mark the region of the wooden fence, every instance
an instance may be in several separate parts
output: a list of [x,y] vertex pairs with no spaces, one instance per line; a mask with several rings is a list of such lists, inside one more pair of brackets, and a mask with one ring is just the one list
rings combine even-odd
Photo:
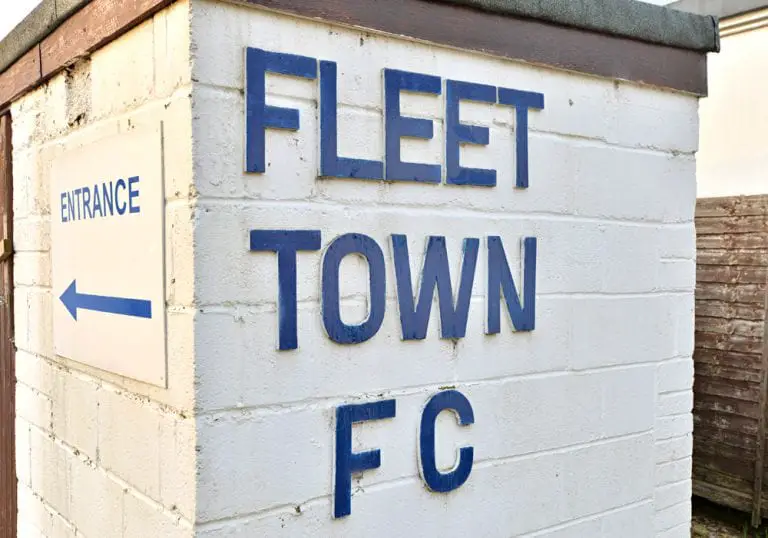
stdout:
[[16,514],[17,508],[17,485],[15,469],[15,439],[14,435],[15,413],[15,371],[14,367],[15,349],[13,343],[13,277],[12,268],[13,258],[11,254],[12,221],[11,129],[10,114],[0,115],[0,538],[15,538],[17,534]]
[[768,483],[766,476],[766,387],[768,380],[768,339],[765,325],[768,282],[768,196],[699,199],[696,211],[697,267],[695,346],[693,488],[694,494],[726,506],[752,513],[753,524],[757,524],[768,507]]

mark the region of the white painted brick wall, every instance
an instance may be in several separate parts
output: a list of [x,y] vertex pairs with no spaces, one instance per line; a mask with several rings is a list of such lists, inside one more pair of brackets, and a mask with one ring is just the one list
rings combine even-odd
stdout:
[[[192,1],[194,175],[197,198],[194,234],[194,282],[198,467],[197,500],[198,536],[207,538],[269,536],[431,536],[684,537],[690,530],[690,498],[695,174],[698,127],[696,98],[683,94],[553,70],[209,0]],[[267,104],[299,109],[300,131],[267,130],[267,173],[244,175],[244,49],[249,46],[338,62],[339,150],[348,157],[383,159],[382,67],[544,93],[546,110],[530,114],[530,189],[514,190],[513,111],[499,107],[462,103],[462,120],[491,126],[491,145],[461,150],[464,164],[498,169],[498,187],[486,189],[318,178],[318,82],[267,74]],[[388,235],[407,233],[415,273],[427,234],[446,235],[454,281],[464,236],[502,235],[511,266],[519,267],[518,240],[526,234],[538,237],[537,327],[532,334],[512,334],[508,322],[497,337],[483,336],[485,284],[476,276],[466,338],[453,342],[439,339],[435,307],[425,341],[401,343]],[[324,248],[337,235],[351,231],[371,235],[383,248],[387,265],[387,310],[381,330],[369,341],[355,346],[336,346],[324,335],[319,304],[322,251],[298,254],[298,351],[277,353],[277,276],[275,255],[249,253],[248,230],[260,228],[322,229]],[[437,462],[450,466],[457,446],[473,444],[476,462],[467,484],[447,495],[428,493],[419,477],[416,438],[421,409],[430,396],[446,385],[456,386],[474,405],[475,425],[459,429],[440,416]],[[354,426],[354,450],[381,448],[382,467],[353,478],[352,515],[332,520],[335,410],[339,404],[379,400],[397,398],[397,418]],[[433,163],[443,162],[443,98],[403,95],[403,112],[434,120],[433,141],[403,141],[403,158]],[[366,264],[344,261],[342,300],[345,316],[366,312]],[[481,248],[476,275],[485,275],[486,261]]]
[[[15,309],[17,356],[17,462],[20,536],[252,538],[258,536],[415,536],[686,537],[690,513],[695,164],[698,101],[692,96],[543,68],[208,0],[181,0],[14,104]],[[53,351],[49,186],[51,160],[69,149],[158,119],[164,121],[168,389],[152,387],[56,357]],[[513,111],[502,107],[461,104],[462,120],[491,126],[491,146],[461,150],[464,164],[498,169],[498,187],[483,189],[318,178],[317,82],[268,75],[268,103],[300,109],[299,132],[267,131],[267,174],[244,175],[243,49],[248,46],[338,61],[340,151],[356,157],[382,159],[382,67],[543,92],[547,108],[530,116],[530,189],[514,190]],[[513,272],[519,272],[519,239],[528,234],[539,238],[535,332],[513,334],[507,321],[495,337],[484,336],[486,256],[480,251],[466,337],[455,342],[439,339],[435,306],[425,341],[400,342],[395,283],[388,240],[391,233],[407,233],[415,273],[426,235],[445,234],[454,278],[464,236],[502,235]],[[276,257],[248,252],[248,230],[279,227],[322,229],[324,247],[340,233],[361,232],[376,238],[387,259],[387,312],[379,334],[360,346],[338,346],[324,336],[319,303],[322,252],[300,253],[298,277],[299,350],[277,353]],[[429,397],[446,386],[456,386],[474,405],[475,425],[459,429],[443,414],[438,420],[437,463],[450,467],[458,446],[475,446],[474,468],[466,485],[447,495],[429,493],[419,477],[416,440],[421,410]],[[397,418],[354,426],[353,450],[382,449],[382,467],[354,478],[351,517],[331,519],[336,406],[396,397]],[[443,162],[443,99],[403,95],[403,111],[435,121],[435,139],[403,142],[404,159]],[[366,265],[348,260],[342,265],[344,316],[366,312]]]
[[[191,208],[192,204],[191,74],[189,52],[189,4],[181,0],[76,65],[71,74],[62,74],[13,104],[14,223],[15,263],[15,339],[17,347],[17,474],[19,478],[19,537],[138,538],[191,536],[195,513],[194,349],[193,344]],[[51,160],[69,150],[140,124],[162,120],[164,128],[166,194],[168,199],[166,242],[168,278],[169,388],[161,389],[111,375],[55,356],[53,351],[51,307],[62,290],[51,290],[50,179]]]

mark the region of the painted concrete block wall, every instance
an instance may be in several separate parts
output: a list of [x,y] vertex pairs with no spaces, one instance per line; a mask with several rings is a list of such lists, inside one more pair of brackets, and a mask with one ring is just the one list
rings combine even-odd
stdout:
[[[192,203],[191,74],[189,56],[189,4],[181,0],[13,104],[14,227],[15,257],[15,340],[17,348],[17,463],[19,507],[19,537],[191,537],[195,511],[194,351],[193,347]],[[51,289],[51,243],[50,172],[52,160],[62,153],[107,136],[163,121],[165,154],[164,169],[167,207],[165,229],[169,388],[152,387],[56,357],[52,349],[52,306],[62,291]]]
[[[193,0],[173,5],[14,104],[15,311],[17,356],[17,440],[21,536],[178,537],[475,535],[482,536],[688,536],[690,509],[695,162],[698,129],[694,96],[568,73],[219,2]],[[59,294],[51,288],[50,166],[56,156],[94,140],[162,120],[165,157],[168,389],[151,387],[54,356],[50,311]],[[408,234],[414,274],[420,267],[419,253],[428,235],[446,235],[454,281],[463,237],[501,236],[519,282],[519,238],[531,234],[539,238],[537,329],[515,334],[507,321],[497,336],[484,336],[486,257],[479,257],[466,338],[441,341],[435,305],[425,341],[400,341],[391,254],[387,252],[387,312],[377,336],[359,346],[336,346],[324,335],[319,309],[321,252],[299,254],[299,350],[277,352],[277,269],[274,255],[248,252],[248,231],[259,228],[322,229],[324,247],[342,232],[365,232],[384,246],[392,233]],[[300,109],[300,131],[267,133],[267,174],[243,174],[243,51],[248,46],[336,61],[339,66],[340,152],[379,161],[383,156],[381,70],[385,67],[541,92],[547,108],[531,115],[529,190],[514,189],[513,109],[462,103],[462,121],[491,126],[491,146],[462,149],[463,164],[498,169],[499,186],[486,189],[318,178],[317,82],[269,75],[268,103]],[[457,447],[472,444],[475,464],[467,484],[448,495],[427,492],[418,471],[417,432],[422,408],[430,396],[452,386],[471,400],[477,422],[464,429],[442,414],[438,420],[438,464],[450,468]],[[354,450],[382,449],[382,467],[354,478],[351,516],[332,520],[335,410],[341,404],[397,398],[397,418],[354,426]],[[404,95],[404,113],[434,120],[436,136],[431,142],[403,141],[404,159],[442,163],[443,98]],[[344,320],[362,319],[367,309],[367,265],[351,258],[342,263]]]
[[[196,496],[197,535],[204,538],[270,536],[434,536],[683,537],[689,535],[692,425],[695,158],[698,130],[696,97],[549,69],[220,2],[192,1],[194,184],[197,200],[194,236],[194,278],[198,478]],[[382,69],[386,67],[544,93],[546,109],[530,113],[530,188],[514,189],[513,109],[472,103],[461,104],[462,121],[491,127],[491,146],[462,149],[463,165],[498,169],[496,189],[318,178],[318,82],[267,74],[267,104],[299,109],[299,131],[267,130],[267,173],[244,174],[244,50],[248,46],[338,62],[339,150],[342,155],[382,160]],[[400,341],[392,259],[386,246],[391,233],[407,233],[415,274],[427,235],[446,235],[454,282],[461,257],[461,238],[501,235],[513,270],[520,272],[519,240],[528,234],[538,237],[537,326],[532,333],[513,333],[508,320],[496,336],[483,335],[485,258],[481,250],[465,339],[440,340],[435,304],[425,341]],[[324,334],[319,305],[322,252],[298,253],[298,350],[277,352],[277,264],[274,254],[249,252],[250,229],[321,229],[323,249],[338,235],[355,231],[372,236],[384,249],[387,266],[387,307],[382,329],[368,342],[347,346],[335,345]],[[442,468],[451,467],[457,446],[473,445],[476,457],[468,483],[449,494],[430,493],[418,475],[417,434],[421,410],[430,396],[448,386],[463,392],[474,406],[475,424],[460,429],[449,416],[438,419],[438,461]],[[397,418],[354,426],[354,451],[381,448],[381,468],[354,477],[351,516],[332,519],[335,410],[340,404],[384,400],[397,398]],[[444,101],[437,97],[402,94],[403,113],[435,121],[435,139],[402,141],[404,160],[442,163]],[[367,265],[351,257],[342,263],[342,311],[346,322],[360,321],[367,311]]]

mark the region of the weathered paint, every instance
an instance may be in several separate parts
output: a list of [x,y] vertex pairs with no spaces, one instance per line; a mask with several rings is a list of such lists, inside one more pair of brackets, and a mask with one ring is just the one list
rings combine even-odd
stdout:
[[[17,244],[16,309],[17,374],[20,523],[28,533],[98,536],[200,536],[468,535],[683,536],[689,527],[694,259],[694,154],[697,144],[696,97],[504,59],[227,3],[197,0],[175,4],[13,105]],[[164,124],[165,194],[169,388],[154,387],[55,357],[51,337],[49,166],[55,154],[159,118]],[[440,182],[340,179],[338,175],[387,163],[384,69],[502,88],[521,88],[544,96],[545,108],[528,113],[528,189],[520,184],[517,109],[462,97],[458,121],[445,113],[447,92],[399,95],[400,117],[432,123],[432,137],[402,137],[397,162],[441,167]],[[463,338],[461,318],[441,339],[440,308],[433,304],[424,338],[403,339],[392,237],[404,237],[411,276],[420,275],[429,237],[443,237],[454,292],[461,290],[459,275],[474,260],[472,239],[480,239]],[[318,78],[265,74],[264,106],[298,110],[298,121],[265,131],[264,172],[246,173],[246,51],[250,48],[318,59]],[[380,253],[365,239],[328,256],[329,244],[351,232],[372,238],[384,258],[384,315],[375,337],[342,345],[327,336],[326,326],[346,330],[365,320],[371,289],[370,268],[355,249],[377,265]],[[498,294],[498,326],[487,327],[486,284],[515,282],[525,294],[525,238],[536,238],[536,325],[508,318],[510,293]],[[496,171],[496,187],[449,184],[445,125],[450,122],[463,139],[461,125],[489,129],[460,148],[460,168]],[[280,256],[252,237],[252,230],[320,230],[295,251],[295,280],[279,281]],[[397,403],[376,419],[350,424],[350,435],[337,435],[339,410],[393,400]],[[430,401],[454,390],[470,403],[472,414],[424,413]],[[287,295],[296,307],[297,340],[281,339],[279,307]],[[350,514],[335,519],[336,488],[346,491],[343,454],[350,471],[361,462],[366,470],[349,477]],[[510,270],[489,278],[489,237],[493,252]],[[450,474],[466,455],[472,447],[471,473]],[[321,123],[337,135],[336,148],[320,139]],[[337,103],[335,114],[321,114],[322,95]],[[336,64],[334,100],[328,62]],[[333,163],[321,179],[322,155]],[[331,283],[323,297],[323,273]],[[430,423],[434,419],[434,467]]]
[[768,245],[764,240],[768,233],[768,197],[763,196],[700,198],[695,211],[698,243],[697,264],[695,374],[693,487],[696,494],[721,504],[752,513],[754,522],[759,523],[765,498],[764,485],[766,438],[766,377],[768,373],[768,352],[765,321],[768,304]]

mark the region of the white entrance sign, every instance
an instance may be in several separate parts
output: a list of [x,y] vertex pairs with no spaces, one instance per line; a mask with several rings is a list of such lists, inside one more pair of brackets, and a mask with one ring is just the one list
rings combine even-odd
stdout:
[[57,355],[126,377],[162,386],[166,386],[166,362],[164,292],[164,234],[163,161],[160,125],[117,135],[64,154],[54,162],[52,172],[52,259],[54,303],[54,347]]

